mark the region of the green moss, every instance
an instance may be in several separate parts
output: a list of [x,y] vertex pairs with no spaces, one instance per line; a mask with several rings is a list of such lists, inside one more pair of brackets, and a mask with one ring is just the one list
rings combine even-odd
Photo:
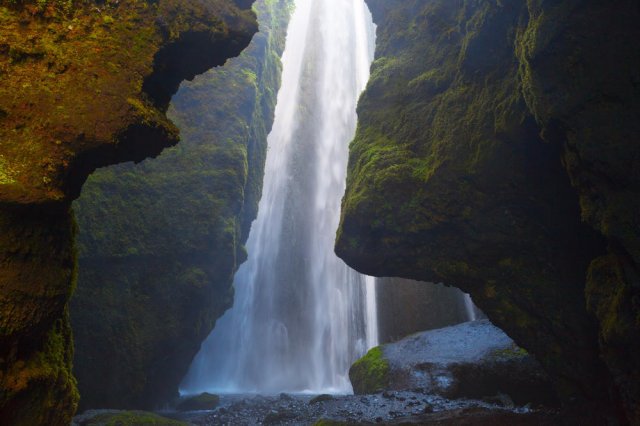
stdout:
[[82,424],[86,426],[147,426],[187,426],[187,423],[160,416],[151,412],[137,411],[124,411],[124,412],[100,414],[87,421]]
[[73,352],[68,314],[66,304],[71,292],[75,272],[72,247],[73,227],[68,207],[52,205],[44,208],[38,206],[20,207],[4,207],[0,212],[0,280],[3,284],[0,288],[0,333],[3,343],[0,347],[0,417],[5,422],[16,426],[42,424],[57,426],[68,425],[78,403],[78,394],[75,380],[70,372]]
[[368,351],[366,355],[355,362],[351,367],[349,371],[349,377],[356,394],[361,394],[374,393],[385,389],[388,383],[389,379],[388,375],[389,371],[389,366],[388,362],[384,357],[381,347],[379,346]]
[[339,421],[328,419],[320,419],[313,424],[313,426],[348,426],[355,425],[358,423],[348,422]]
[[208,410],[213,410],[218,406],[220,399],[218,395],[205,392],[198,395],[184,398],[177,406],[177,409],[181,411]]
[[490,353],[489,357],[496,359],[515,359],[524,357],[528,355],[528,353],[525,349],[521,348],[514,344],[512,347],[500,349],[495,350]]
[[[0,75],[11,75],[0,80],[0,109],[6,114],[0,123],[0,153],[13,173],[15,186],[6,192],[0,185],[0,195],[22,202],[71,199],[77,196],[80,184],[93,167],[112,161],[140,160],[146,155],[157,155],[161,149],[177,143],[177,130],[165,116],[167,99],[179,83],[179,75],[191,76],[227,59],[215,56],[224,41],[233,39],[228,55],[239,50],[248,42],[255,28],[252,11],[239,9],[228,0],[218,0],[205,3],[179,0],[162,0],[152,5],[145,1],[127,0],[116,2],[75,2],[68,12],[60,11],[71,3],[67,0],[47,0],[34,2],[19,2],[3,8],[0,14],[0,37],[6,54],[0,54]],[[197,60],[176,58],[185,68],[175,72],[154,61],[159,51],[168,48],[165,31],[169,33],[172,41],[180,43],[183,33],[207,35],[189,42],[201,44],[194,50],[214,49],[213,55],[199,55]],[[97,150],[102,153],[82,172],[86,175],[67,180],[75,158]],[[144,140],[135,150],[131,146],[137,138]],[[59,143],[53,144],[53,134]],[[45,159],[50,166],[42,166]]]
[[8,167],[7,163],[1,155],[0,157],[0,185],[5,185],[10,184],[15,182],[15,178],[12,178],[12,174],[9,168]]

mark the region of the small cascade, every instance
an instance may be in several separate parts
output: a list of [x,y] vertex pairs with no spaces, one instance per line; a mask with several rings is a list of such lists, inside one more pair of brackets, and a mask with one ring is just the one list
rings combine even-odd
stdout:
[[478,319],[477,316],[477,309],[474,304],[469,294],[465,293],[464,296],[464,302],[465,308],[467,315],[467,321],[475,321]]
[[355,134],[357,99],[365,87],[373,57],[375,30],[370,13],[362,0],[298,0],[289,27],[283,61],[283,81],[278,96],[274,125],[269,136],[263,190],[257,219],[252,226],[247,244],[248,258],[236,274],[234,284],[236,292],[234,306],[218,322],[214,330],[203,345],[182,385],[182,393],[194,393],[203,391],[276,393],[281,392],[346,393],[352,390],[347,374],[350,364],[378,342],[376,310],[375,280],[350,269],[334,254],[333,247],[340,214],[340,202],[344,192],[349,143]]

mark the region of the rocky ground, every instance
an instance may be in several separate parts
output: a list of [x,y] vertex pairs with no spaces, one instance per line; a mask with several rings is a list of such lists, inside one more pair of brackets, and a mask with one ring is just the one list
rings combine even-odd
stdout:
[[531,407],[514,407],[505,400],[506,406],[501,404],[498,395],[494,401],[469,400],[451,400],[415,391],[389,391],[371,395],[305,396],[282,394],[278,396],[223,396],[219,407],[213,412],[166,413],[164,414],[200,426],[225,425],[312,425],[322,419],[350,424],[399,424],[403,422],[422,423],[431,418],[436,421],[446,418],[464,417],[472,414],[476,417],[489,415],[501,416],[524,421],[531,418],[541,419],[551,415],[547,412],[541,412]]
[[185,425],[205,426],[224,425],[242,426],[265,425],[313,425],[317,423],[324,425],[341,424],[351,425],[382,424],[415,424],[462,425],[466,424],[481,425],[552,425],[559,424],[556,412],[537,407],[525,406],[515,407],[508,401],[500,401],[499,395],[493,400],[450,400],[436,396],[423,394],[419,391],[394,391],[368,395],[296,395],[282,394],[278,396],[244,395],[223,395],[216,410],[183,412],[165,411],[158,413],[165,418],[164,422],[143,412],[124,412],[112,410],[92,410],[76,417],[73,426],[95,426],[111,424],[117,420],[124,423],[117,424],[135,425],[148,424],[172,426]]

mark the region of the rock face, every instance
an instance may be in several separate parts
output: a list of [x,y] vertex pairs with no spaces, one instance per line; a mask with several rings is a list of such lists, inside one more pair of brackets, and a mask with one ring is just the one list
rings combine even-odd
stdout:
[[100,2],[79,2],[53,0],[36,2],[0,1],[0,417],[3,423],[14,425],[68,425],[78,400],[75,380],[71,373],[72,346],[67,303],[73,290],[76,271],[74,240],[75,227],[70,206],[85,179],[96,167],[128,160],[139,161],[178,141],[178,130],[164,115],[168,100],[183,79],[192,77],[240,52],[256,30],[254,14],[243,5],[241,10],[233,1],[184,1],[180,0]]
[[635,1],[600,2],[595,0],[555,1],[459,1],[429,0],[424,2],[368,0],[378,27],[378,45],[371,80],[359,106],[359,130],[351,146],[348,180],[336,250],[347,263],[362,272],[380,276],[395,276],[454,285],[469,293],[489,318],[525,349],[536,356],[554,380],[562,400],[587,400],[615,407],[622,400],[628,421],[640,423],[640,359],[636,356],[640,342],[639,237],[639,149],[637,144],[640,122],[640,52],[634,46],[640,35],[640,13]]
[[260,0],[255,5],[261,30],[241,55],[183,85],[173,99],[168,114],[180,130],[182,142],[156,158],[138,165],[124,164],[96,171],[87,181],[80,197],[74,204],[78,222],[79,273],[77,290],[71,302],[71,316],[76,346],[74,367],[82,397],[81,408],[156,408],[177,397],[178,386],[203,341],[223,312],[231,306],[233,298],[232,280],[238,265],[246,259],[244,245],[251,221],[255,218],[261,191],[267,136],[271,126],[280,79],[280,56],[283,51],[291,0]]
[[464,295],[460,290],[442,285],[415,281],[398,278],[377,278],[376,283],[376,288],[378,323],[378,336],[381,343],[391,342],[416,332],[440,328],[461,323],[468,320],[464,299]]
[[463,398],[486,399],[507,396],[514,404],[523,405],[528,403],[541,404],[554,404],[555,400],[550,380],[535,359],[520,348],[507,336],[487,320],[481,320],[414,334],[394,343],[386,344],[374,349],[351,367],[349,374],[355,393],[359,394],[376,392],[381,388],[388,390],[402,390],[419,389],[428,394],[434,394],[453,399]]

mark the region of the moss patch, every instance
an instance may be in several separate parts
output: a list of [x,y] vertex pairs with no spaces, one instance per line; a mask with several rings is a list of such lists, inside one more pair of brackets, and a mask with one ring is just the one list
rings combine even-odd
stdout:
[[518,347],[515,344],[508,348],[499,349],[495,350],[489,354],[490,359],[509,360],[522,358],[528,356],[528,352],[525,349]]
[[122,411],[124,412],[112,413],[108,413],[100,414],[87,421],[81,423],[82,426],[145,426],[187,426],[188,424],[184,422],[171,419],[149,412],[141,411]]
[[218,405],[220,400],[219,396],[205,392],[195,396],[187,397],[180,401],[176,408],[181,411],[207,410],[211,410],[215,409]]
[[355,362],[351,367],[349,371],[349,377],[353,387],[355,394],[366,394],[373,393],[384,390],[389,380],[388,376],[389,370],[389,366],[388,362],[384,357],[380,345],[368,351],[366,355]]
[[[209,2],[173,0],[154,2],[131,0],[99,2],[76,2],[69,8],[64,0],[14,2],[10,0],[1,0],[0,5],[0,139],[0,153],[12,173],[12,187],[0,180],[0,200],[27,202],[70,199],[76,197],[83,180],[96,167],[128,160],[139,161],[177,142],[177,130],[164,115],[166,108],[165,99],[171,96],[181,81],[224,61],[229,56],[238,53],[249,41],[255,29],[254,17],[249,10],[240,10],[230,1],[221,0]],[[90,155],[98,150],[101,155]]]

